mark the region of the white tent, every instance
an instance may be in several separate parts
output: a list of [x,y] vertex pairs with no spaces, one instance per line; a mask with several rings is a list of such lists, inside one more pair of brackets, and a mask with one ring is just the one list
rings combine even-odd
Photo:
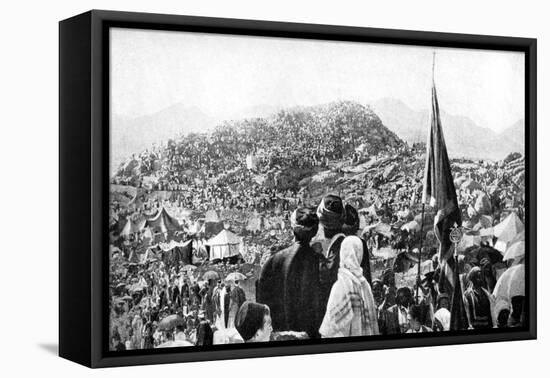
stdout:
[[210,260],[219,259],[235,256],[241,254],[242,246],[242,241],[240,237],[228,230],[224,229],[218,234],[214,237],[207,241],[206,245],[210,246]]
[[138,233],[145,228],[146,223],[146,219],[139,220],[136,222],[134,222],[128,218],[128,219],[120,234],[120,235],[125,237],[129,237],[131,234]]
[[494,227],[494,235],[498,238],[500,242],[507,243],[511,241],[520,233],[525,229],[523,224],[515,212],[512,212],[506,219]]

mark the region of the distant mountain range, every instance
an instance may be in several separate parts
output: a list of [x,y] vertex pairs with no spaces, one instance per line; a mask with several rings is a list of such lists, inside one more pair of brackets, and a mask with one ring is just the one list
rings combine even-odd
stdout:
[[[226,120],[236,120],[250,118],[264,118],[278,113],[281,108],[269,105],[259,105],[242,109],[221,119],[206,113],[199,108],[179,103],[152,114],[135,118],[125,118],[114,116],[111,121],[111,167],[113,171],[122,162],[133,154],[149,148],[154,144],[160,144],[184,134],[209,131]],[[442,111],[441,116],[447,147],[451,157],[461,157],[499,160],[511,152],[524,152],[524,120],[520,120],[500,133],[496,133],[490,129],[481,127],[467,117],[452,115]],[[409,144],[426,141],[429,118],[429,110],[415,111],[399,100],[387,98],[372,103],[371,107],[387,128]]]
[[134,118],[113,117],[111,121],[111,143],[112,147],[111,158],[111,171],[134,153],[140,152],[150,148],[154,144],[165,143],[168,139],[175,138],[179,135],[209,130],[219,123],[219,120],[206,114],[197,107],[191,107],[178,103],[153,114]]
[[[441,120],[448,151],[451,157],[460,157],[499,160],[512,152],[524,152],[524,120],[519,120],[499,134],[488,128],[483,128],[467,117],[449,114],[441,109]],[[391,98],[386,98],[372,103],[372,108],[382,121],[386,127],[393,131],[402,139],[411,145],[415,142],[425,142],[427,138],[430,110],[415,111],[399,100]]]

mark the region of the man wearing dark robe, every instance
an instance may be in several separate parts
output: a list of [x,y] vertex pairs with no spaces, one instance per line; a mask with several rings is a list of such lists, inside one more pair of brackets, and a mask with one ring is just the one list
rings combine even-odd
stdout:
[[310,246],[311,239],[318,231],[318,218],[314,209],[306,208],[298,208],[292,215],[290,220],[295,239],[295,243],[288,248],[273,254],[263,266],[257,286],[256,298],[258,302],[268,305],[271,311],[273,330],[278,331],[287,331],[306,332],[311,339],[319,336],[318,331],[324,312],[319,306],[319,256]]

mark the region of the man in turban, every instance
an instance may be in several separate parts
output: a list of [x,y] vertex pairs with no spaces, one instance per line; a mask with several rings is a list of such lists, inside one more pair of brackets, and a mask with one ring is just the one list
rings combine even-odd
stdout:
[[319,257],[310,246],[311,239],[318,231],[318,218],[314,209],[306,208],[299,208],[292,214],[290,219],[295,241],[290,247],[275,253],[263,265],[257,285],[256,300],[270,307],[274,331],[286,331],[307,332],[309,337],[313,338],[318,336],[318,331],[324,311],[319,308]]
[[326,307],[330,294],[331,288],[337,279],[340,260],[340,247],[345,237],[343,231],[343,227],[345,219],[345,209],[341,198],[335,195],[329,194],[323,198],[317,209],[317,215],[319,219],[319,230],[311,244],[313,248],[320,256],[320,266],[319,270],[320,284],[320,306],[322,314],[326,311]]

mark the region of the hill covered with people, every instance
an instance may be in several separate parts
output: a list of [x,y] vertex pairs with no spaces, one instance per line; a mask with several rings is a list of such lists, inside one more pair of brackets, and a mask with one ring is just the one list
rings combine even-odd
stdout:
[[296,189],[296,183],[313,172],[323,170],[344,159],[356,157],[360,154],[376,154],[382,151],[395,150],[406,146],[394,133],[387,129],[370,107],[348,101],[309,107],[299,107],[280,111],[268,117],[225,122],[210,132],[188,134],[177,139],[170,139],[165,143],[153,149],[148,149],[134,155],[120,166],[113,178],[113,182],[139,186],[149,186],[159,189],[176,188],[180,185],[188,185],[200,180],[225,179],[231,176],[238,176],[245,170],[263,175],[270,173],[279,185],[284,177]]

